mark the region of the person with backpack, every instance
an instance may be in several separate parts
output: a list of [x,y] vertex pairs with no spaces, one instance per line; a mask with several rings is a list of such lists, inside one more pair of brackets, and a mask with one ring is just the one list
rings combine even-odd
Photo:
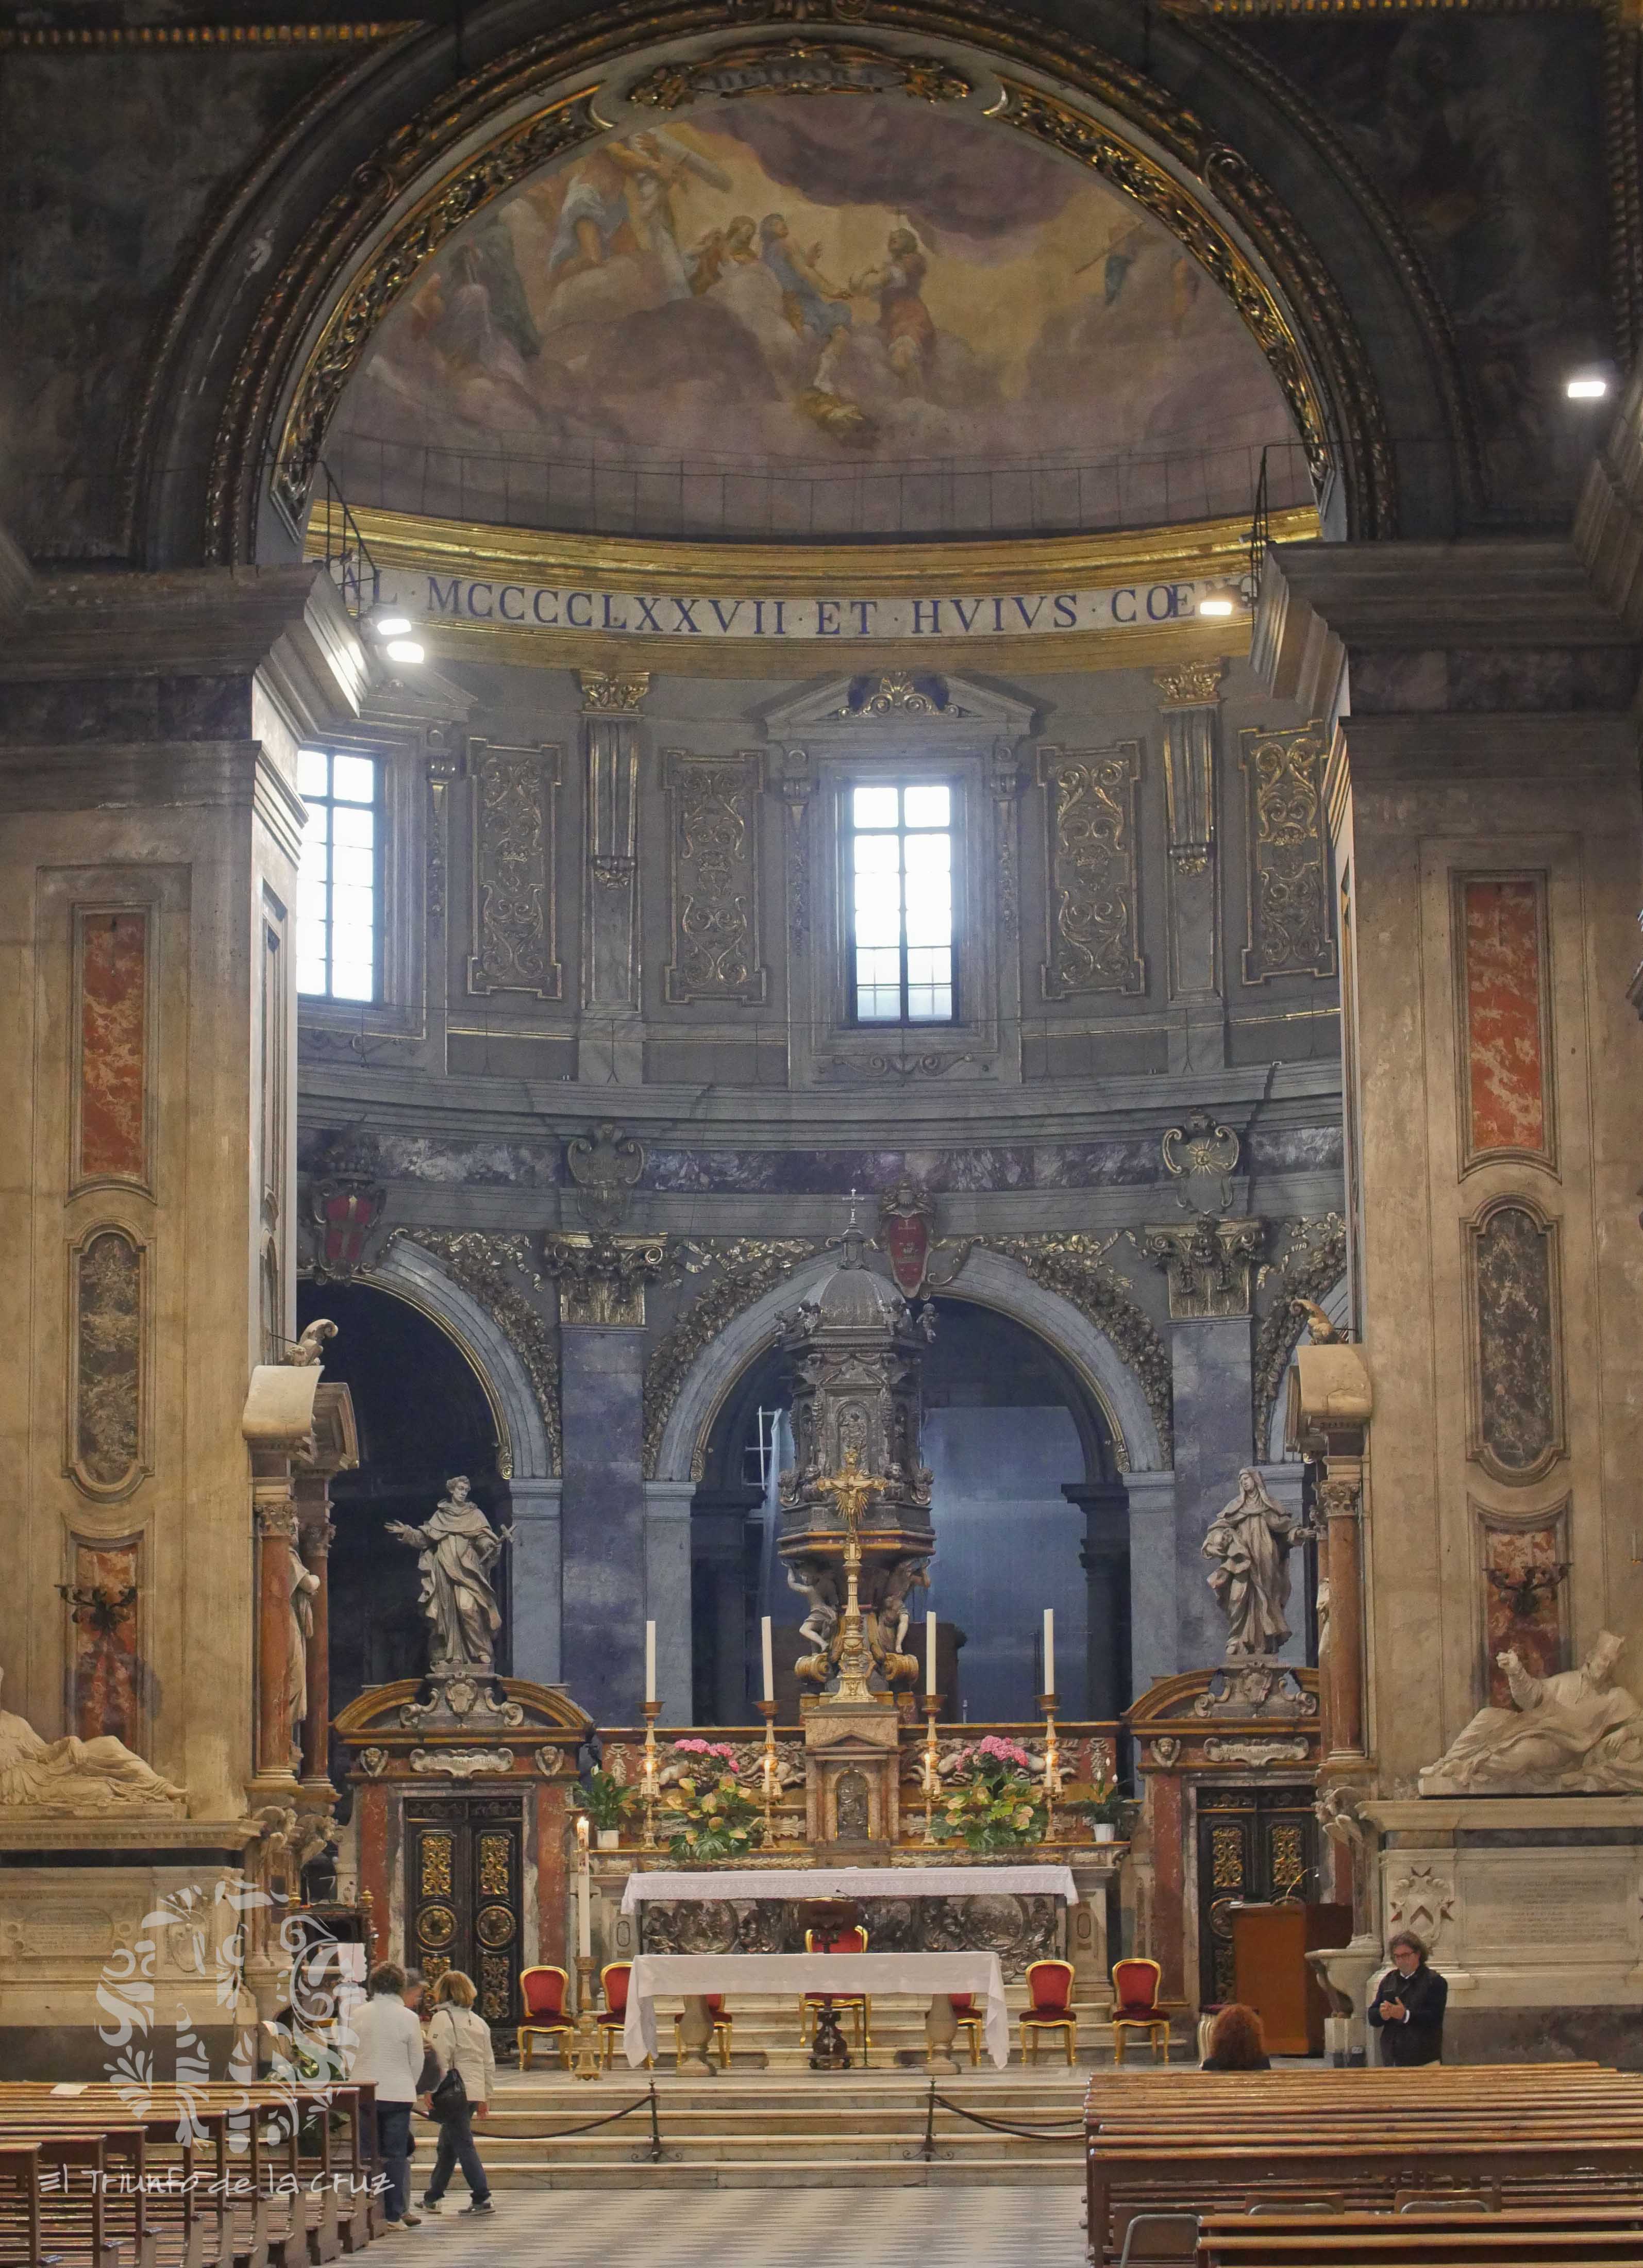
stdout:
[[434,2007],[427,2035],[429,2047],[438,2062],[440,2078],[428,2098],[430,2110],[439,2124],[439,2139],[434,2169],[421,2205],[426,2213],[438,2213],[454,2169],[460,2163],[471,2194],[468,2214],[486,2215],[494,2210],[486,2174],[474,2139],[472,2118],[486,2117],[496,2079],[494,2050],[489,2026],[475,2013],[475,1986],[467,1974],[452,1969],[439,1977],[434,1990]]

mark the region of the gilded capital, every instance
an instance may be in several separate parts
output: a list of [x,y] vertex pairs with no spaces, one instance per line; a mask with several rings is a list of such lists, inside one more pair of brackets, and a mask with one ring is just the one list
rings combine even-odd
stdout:
[[637,714],[649,691],[652,675],[647,672],[616,674],[588,671],[578,672],[584,714]]
[[1219,660],[1192,661],[1156,670],[1153,676],[1162,706],[1202,706],[1218,703],[1224,666]]

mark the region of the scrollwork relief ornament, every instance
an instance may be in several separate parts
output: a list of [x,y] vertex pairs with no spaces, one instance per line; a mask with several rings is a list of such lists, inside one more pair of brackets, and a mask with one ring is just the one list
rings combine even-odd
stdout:
[[645,1154],[642,1142],[623,1133],[613,1122],[602,1122],[594,1128],[592,1138],[578,1135],[568,1140],[565,1146],[566,1166],[576,1189],[576,1205],[582,1220],[590,1232],[609,1233],[621,1226],[630,1209],[631,1193],[643,1174]]
[[1258,1740],[1253,1739],[1241,1740],[1211,1736],[1205,1741],[1203,1752],[1205,1762],[1216,1765],[1242,1764],[1253,1769],[1266,1768],[1278,1763],[1304,1763],[1310,1755],[1310,1745],[1304,1738]]
[[1246,1659],[1228,1661],[1212,1674],[1205,1690],[1193,1704],[1192,1714],[1200,1718],[1241,1719],[1264,1718],[1310,1719],[1318,1716],[1318,1697],[1307,1690],[1290,1668],[1264,1660]]
[[483,1775],[504,1775],[512,1771],[512,1759],[511,1750],[501,1748],[492,1750],[467,1750],[446,1748],[428,1749],[413,1748],[408,1758],[409,1771],[420,1776],[442,1777],[463,1780]]
[[1328,842],[1323,785],[1326,746],[1322,725],[1315,720],[1302,730],[1289,732],[1245,731],[1241,737],[1249,809],[1249,868],[1247,944],[1242,954],[1243,980],[1251,985],[1285,976],[1332,976],[1337,969],[1328,881]]
[[546,1235],[542,1242],[543,1271],[558,1282],[562,1324],[643,1328],[645,1321],[645,1294],[647,1285],[674,1280],[701,1264],[694,1246],[666,1235],[623,1237],[601,1233],[590,1235]]
[[1453,1879],[1429,1861],[1410,1860],[1388,1881],[1387,1933],[1402,1929],[1410,1931],[1434,1951],[1446,1926],[1454,1917],[1458,1895]]
[[1146,965],[1138,949],[1136,796],[1139,769],[1138,743],[1126,741],[1106,750],[1068,752],[1047,748],[1040,752],[1040,783],[1044,786],[1049,875],[1047,952],[1040,976],[1044,998],[1053,1000],[1093,992],[1138,993],[1146,989]]
[[1250,1312],[1252,1269],[1264,1239],[1265,1224],[1257,1219],[1219,1219],[1208,1214],[1188,1224],[1164,1224],[1147,1226],[1139,1241],[1140,1251],[1165,1270],[1168,1284],[1171,1321],[1237,1318]]
[[562,997],[563,972],[556,954],[555,844],[559,754],[556,747],[505,748],[475,741],[473,762],[473,948],[468,960],[468,989],[474,995],[519,990],[549,1000]]
[[758,859],[755,822],[762,779],[762,757],[758,751],[743,751],[733,757],[707,758],[670,749],[664,755],[664,774],[672,808],[670,878],[671,960],[664,974],[664,992],[671,1005],[712,999],[757,1005],[766,997],[766,974],[759,964]]
[[1160,1141],[1162,1161],[1175,1187],[1176,1202],[1182,1210],[1197,1218],[1229,1213],[1234,1201],[1233,1178],[1240,1160],[1241,1145],[1238,1135],[1226,1125],[1218,1123],[1210,1111],[1199,1108],[1188,1114],[1183,1124],[1168,1129]]

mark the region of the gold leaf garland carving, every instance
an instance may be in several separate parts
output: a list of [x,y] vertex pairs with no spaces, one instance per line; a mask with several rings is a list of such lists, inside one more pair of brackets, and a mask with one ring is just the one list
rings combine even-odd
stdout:
[[[718,1276],[682,1312],[656,1344],[645,1365],[643,1386],[642,1475],[654,1480],[663,1433],[689,1370],[702,1351],[731,1322],[824,1247],[815,1239],[696,1239],[694,1248],[700,1264],[716,1269]],[[691,1477],[700,1480],[705,1444],[698,1442],[692,1455]]]
[[1138,951],[1138,872],[1135,808],[1139,767],[1139,744],[1128,740],[1106,749],[1087,751],[1040,750],[1040,780],[1046,792],[1047,858],[1050,886],[1046,898],[1048,936],[1040,983],[1047,1000],[1104,990],[1134,995],[1146,990],[1146,965]]
[[563,997],[563,971],[556,953],[556,823],[560,751],[556,747],[508,748],[475,741],[473,760],[473,950],[468,961],[468,989],[471,995],[519,990],[549,1000]]
[[413,1229],[396,1227],[387,1241],[388,1248],[403,1239],[435,1260],[448,1276],[483,1307],[512,1345],[531,1380],[543,1422],[552,1474],[560,1473],[562,1438],[557,1355],[544,1322],[514,1279],[515,1270],[534,1278],[528,1239],[523,1234],[500,1234],[421,1227]]
[[1337,952],[1330,930],[1323,781],[1326,747],[1322,723],[1315,719],[1302,729],[1278,732],[1250,728],[1241,734],[1248,810],[1248,941],[1241,956],[1243,983],[1251,986],[1283,976],[1334,976]]

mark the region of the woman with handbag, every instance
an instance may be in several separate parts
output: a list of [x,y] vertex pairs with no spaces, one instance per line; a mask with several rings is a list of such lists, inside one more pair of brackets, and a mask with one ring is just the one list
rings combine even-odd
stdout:
[[439,1977],[434,1990],[434,2008],[427,2036],[429,2047],[438,2061],[441,2076],[429,2095],[429,2109],[439,2124],[439,2139],[434,2170],[422,2202],[424,2212],[437,2214],[454,2169],[459,2162],[471,2193],[467,2214],[489,2214],[494,2210],[486,2175],[473,2137],[472,2117],[486,2116],[497,2074],[490,2029],[474,2011],[476,1991],[472,1980],[461,1971],[448,1970]]

